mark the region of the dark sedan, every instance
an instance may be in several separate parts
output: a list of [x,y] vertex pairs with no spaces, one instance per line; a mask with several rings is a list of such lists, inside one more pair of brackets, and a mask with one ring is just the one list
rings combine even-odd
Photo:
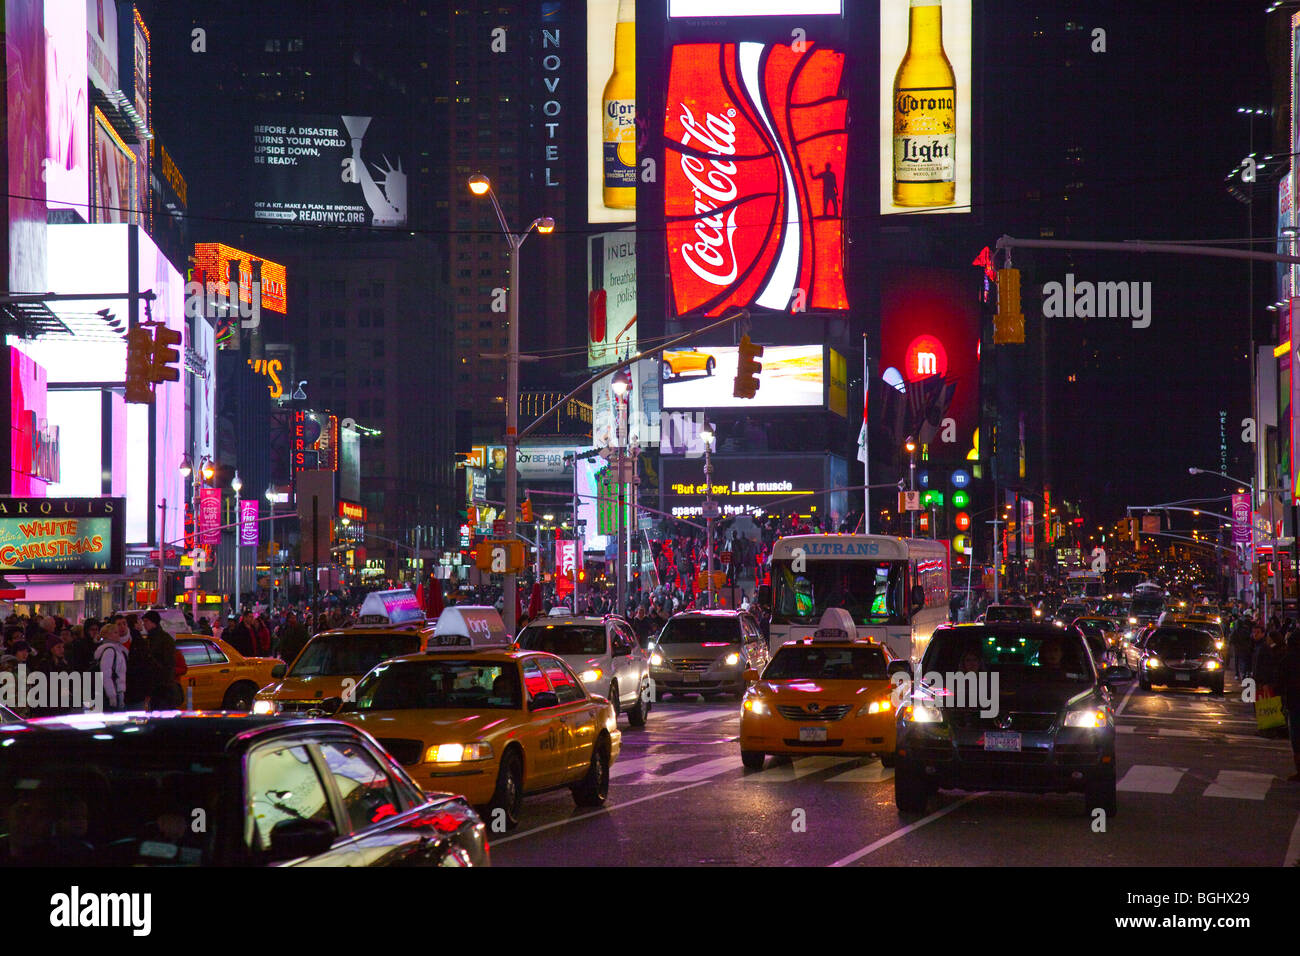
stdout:
[[223,714],[82,714],[0,726],[0,864],[15,866],[234,865],[389,866],[482,866],[489,862],[485,826],[460,796],[424,793],[369,735],[347,724],[330,720],[296,720]]
[[1147,691],[1156,685],[1170,687],[1209,688],[1214,695],[1224,694],[1224,664],[1214,634],[1182,625],[1157,627],[1145,641],[1140,652],[1137,671],[1141,688]]
[[1115,728],[1109,685],[1133,678],[1128,667],[1098,670],[1080,632],[1047,625],[946,626],[935,631],[922,660],[914,694],[899,711],[895,776],[895,801],[900,813],[923,813],[936,789],[1083,792],[1088,811],[1100,808],[1113,817],[1116,811]]

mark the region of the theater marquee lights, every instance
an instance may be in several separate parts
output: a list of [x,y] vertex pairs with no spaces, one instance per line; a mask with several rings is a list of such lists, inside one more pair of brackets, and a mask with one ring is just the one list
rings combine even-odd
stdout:
[[845,54],[810,43],[786,45],[744,42],[679,44],[672,48],[665,118],[664,202],[672,303],[676,315],[716,316],[732,305],[796,313],[848,309],[844,272],[842,207],[847,155],[847,98],[842,94]]

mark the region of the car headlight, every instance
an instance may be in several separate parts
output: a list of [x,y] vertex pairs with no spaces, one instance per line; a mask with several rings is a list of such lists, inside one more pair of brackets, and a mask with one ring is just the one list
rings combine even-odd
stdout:
[[1220,640],[1216,640],[1215,643],[1216,650],[1222,651],[1224,642]]
[[1128,623],[1131,625],[1136,625],[1138,622],[1136,617],[1129,616]]
[[737,666],[740,662],[740,655],[734,652],[728,654],[724,659],[724,664],[727,666]]
[[882,699],[870,701],[862,706],[856,713],[855,716],[859,716],[874,715],[882,713],[888,713],[892,708],[892,701],[888,698],[882,698]]
[[261,700],[254,700],[251,712],[255,715],[268,715],[278,713],[278,706],[274,700],[267,699]]
[[491,745],[485,742],[476,743],[462,744],[456,743],[430,746],[425,753],[425,763],[453,763],[488,759],[494,754]]
[[1058,619],[1053,622],[1055,626],[1063,628],[1065,626],[1064,622]]
[[1155,669],[1161,667],[1162,665],[1160,661],[1157,657],[1150,657],[1145,660],[1144,665],[1147,669]]
[[942,715],[939,709],[931,705],[925,703],[908,705],[903,710],[903,719],[918,723],[942,723]]
[[1043,613],[1041,609],[1036,608],[1033,612],[1033,617],[1041,617]]
[[1207,670],[1212,671],[1217,670],[1221,666],[1219,662],[1215,660],[1210,660],[1205,662],[1204,667]]
[[580,679],[585,683],[591,683],[599,681],[603,677],[603,672],[599,667],[587,669],[581,672]]
[[1107,726],[1108,716],[1105,710],[1101,709],[1068,710],[1063,726],[1081,728],[1097,728]]
[[767,715],[771,713],[771,709],[762,699],[756,698],[747,698],[743,704],[743,709],[756,715]]
[[652,666],[658,667],[664,665],[664,657],[657,651],[656,651],[650,655],[649,661]]

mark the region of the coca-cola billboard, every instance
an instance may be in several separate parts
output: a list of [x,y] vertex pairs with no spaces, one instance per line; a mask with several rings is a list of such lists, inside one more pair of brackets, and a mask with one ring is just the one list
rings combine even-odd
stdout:
[[843,53],[805,41],[788,46],[755,42],[682,44],[672,47],[665,117],[664,202],[672,304],[675,315],[717,316],[732,305],[792,312],[846,310],[842,209],[848,141]]

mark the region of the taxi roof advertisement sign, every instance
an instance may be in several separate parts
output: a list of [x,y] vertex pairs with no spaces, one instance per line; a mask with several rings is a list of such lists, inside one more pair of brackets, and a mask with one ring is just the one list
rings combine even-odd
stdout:
[[71,575],[122,574],[125,531],[125,498],[6,498],[0,498],[0,573]]

